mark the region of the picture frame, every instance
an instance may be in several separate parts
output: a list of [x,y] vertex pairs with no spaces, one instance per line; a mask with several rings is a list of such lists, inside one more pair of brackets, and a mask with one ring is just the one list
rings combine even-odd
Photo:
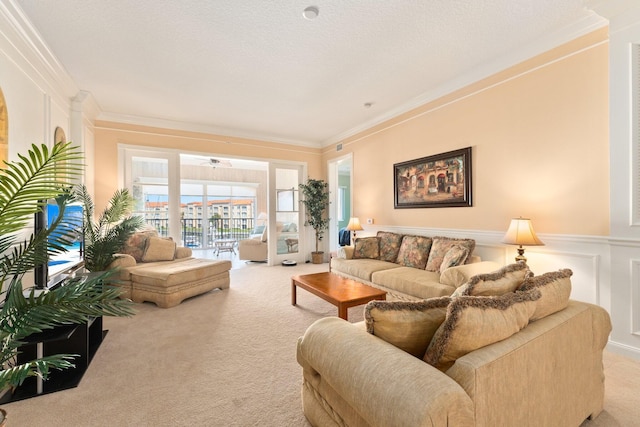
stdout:
[[472,207],[472,147],[460,149],[394,164],[393,168],[394,180],[394,208],[427,208],[450,207]]

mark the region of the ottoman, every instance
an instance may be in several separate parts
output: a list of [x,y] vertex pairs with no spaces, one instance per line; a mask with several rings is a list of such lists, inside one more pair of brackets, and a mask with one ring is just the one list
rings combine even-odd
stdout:
[[217,288],[222,289],[229,289],[230,279],[229,273],[232,263],[228,260],[216,260],[193,258],[187,258],[164,262],[140,263],[133,267],[128,268],[130,284],[130,297],[132,301],[139,303],[146,301],[153,302],[160,307],[169,308],[177,305],[187,298],[207,292]]

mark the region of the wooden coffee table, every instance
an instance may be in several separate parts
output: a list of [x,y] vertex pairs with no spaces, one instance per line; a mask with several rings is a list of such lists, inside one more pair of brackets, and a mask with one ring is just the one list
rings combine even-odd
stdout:
[[291,291],[292,305],[296,305],[296,288],[300,287],[338,307],[338,314],[340,318],[347,320],[347,312],[349,307],[351,307],[364,304],[372,300],[386,300],[386,292],[341,276],[328,272],[293,276],[291,279]]

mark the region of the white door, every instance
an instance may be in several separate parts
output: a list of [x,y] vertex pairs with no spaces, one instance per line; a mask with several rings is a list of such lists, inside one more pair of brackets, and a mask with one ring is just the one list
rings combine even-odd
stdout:
[[279,264],[286,260],[290,260],[299,263],[304,263],[306,254],[304,219],[301,210],[299,185],[302,181],[305,166],[301,164],[270,163],[269,170],[268,243],[268,261],[269,265]]

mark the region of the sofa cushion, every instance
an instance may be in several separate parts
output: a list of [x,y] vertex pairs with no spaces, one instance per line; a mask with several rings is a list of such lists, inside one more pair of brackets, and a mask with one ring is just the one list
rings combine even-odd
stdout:
[[541,293],[541,297],[536,303],[536,308],[531,320],[532,321],[540,319],[563,309],[567,307],[571,291],[571,283],[570,278],[573,274],[570,269],[563,269],[556,272],[549,272],[540,276],[530,277],[526,278],[519,288],[522,291],[529,291],[537,288]]
[[418,298],[428,298],[451,295],[454,291],[455,287],[439,283],[439,274],[435,272],[431,272],[410,267],[399,267],[394,269],[378,271],[373,272],[371,278],[371,282],[377,285],[383,286],[389,289]]
[[[471,239],[461,239],[438,236],[434,237],[426,267],[427,271],[440,271],[440,266],[445,256],[451,247],[457,245],[461,245],[467,247],[470,256],[475,248],[475,240]],[[462,263],[464,264],[467,260],[465,259]]]
[[193,282],[197,282],[208,279],[221,274],[227,274],[231,267],[231,261],[227,260],[215,260],[195,258],[184,259],[171,261],[162,261],[147,264],[143,263],[129,269],[131,276],[131,280],[139,284],[163,288],[167,288]]
[[405,235],[403,237],[397,258],[396,263],[407,267],[411,267],[420,269],[424,269],[427,261],[432,243],[432,239],[424,236],[415,236]]
[[453,298],[447,309],[447,314],[445,320],[436,332],[426,351],[424,358],[426,362],[443,371],[452,366],[456,359],[472,351],[507,338],[526,327],[535,310],[536,300],[540,298],[540,292],[533,291],[529,292],[517,292],[494,297],[484,297],[464,296]]
[[142,262],[169,261],[175,259],[176,247],[176,243],[170,239],[155,237],[149,237],[146,244],[145,251],[142,257]]
[[396,262],[402,241],[403,235],[397,233],[381,231],[377,231],[377,236],[379,240],[379,250],[380,252],[379,259],[390,262]]
[[150,237],[156,237],[159,235],[155,229],[146,230],[134,233],[127,241],[123,247],[121,253],[130,255],[138,262],[142,262],[142,258],[144,254],[146,246],[147,240]]
[[463,265],[467,259],[469,255],[468,248],[462,245],[457,244],[453,246],[447,251],[439,268],[440,273],[444,272],[446,269],[460,265]]
[[496,271],[471,277],[467,283],[456,290],[454,295],[491,296],[497,296],[512,292],[519,288],[525,279],[533,275],[526,263],[517,262],[503,267]]
[[364,314],[367,332],[376,336],[417,357],[422,358],[435,332],[445,319],[447,307],[451,300],[448,296],[420,301],[371,301],[365,307]]
[[355,240],[353,258],[356,259],[378,259],[379,255],[379,243],[377,237],[366,237],[364,238],[356,238]]
[[391,269],[398,269],[398,264],[372,259],[351,259],[333,258],[331,261],[331,269],[349,276],[362,279],[366,281],[371,281],[372,275],[374,272]]

